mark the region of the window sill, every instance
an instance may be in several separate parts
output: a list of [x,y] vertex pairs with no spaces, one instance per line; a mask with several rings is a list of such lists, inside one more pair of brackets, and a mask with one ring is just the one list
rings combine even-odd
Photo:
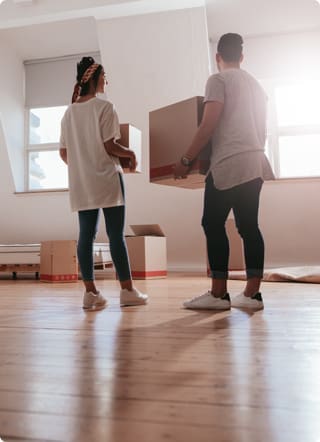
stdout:
[[265,184],[270,183],[274,183],[272,184],[279,183],[292,183],[292,182],[296,183],[303,182],[303,183],[310,182],[320,182],[320,177],[294,177],[292,178],[276,178],[275,180],[265,181]]
[[46,189],[32,190],[28,191],[14,192],[15,195],[30,195],[37,194],[56,193],[64,193],[69,191],[70,190],[66,188],[64,189]]

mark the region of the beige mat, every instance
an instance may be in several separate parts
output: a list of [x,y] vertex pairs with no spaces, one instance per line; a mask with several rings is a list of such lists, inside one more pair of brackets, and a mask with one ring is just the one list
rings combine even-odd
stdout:
[[[269,269],[265,269],[263,280],[271,282],[288,281],[297,282],[320,283],[320,266],[298,266],[294,267],[288,267]],[[245,271],[229,271],[229,279],[238,279],[242,280],[246,278]]]

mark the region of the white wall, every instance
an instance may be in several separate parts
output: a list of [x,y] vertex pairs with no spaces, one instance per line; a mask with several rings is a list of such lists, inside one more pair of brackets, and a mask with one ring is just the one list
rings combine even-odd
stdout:
[[67,193],[30,195],[26,194],[15,195],[15,191],[24,191],[24,73],[23,62],[12,44],[8,44],[2,32],[0,32],[0,59],[5,62],[0,69],[0,179],[0,243],[15,243],[38,242],[47,239],[60,239],[76,238],[77,234],[75,216],[70,214]]
[[[126,176],[128,210],[127,223],[160,223],[168,237],[168,255],[170,268],[199,269],[205,267],[205,251],[203,234],[200,225],[203,191],[186,190],[148,184],[148,111],[203,92],[208,73],[207,35],[203,8],[102,21],[97,24],[102,58],[110,82],[109,97],[115,103],[122,122],[129,122],[142,129],[144,156],[142,176]],[[320,209],[319,200],[320,180],[266,183],[263,190],[260,223],[265,235],[267,249],[266,266],[292,264],[319,264],[320,236],[319,231]],[[1,218],[0,242],[37,242],[47,239],[71,239],[77,237],[77,216],[70,213],[67,193],[15,195],[7,155],[2,142],[0,130]],[[0,54],[6,57],[9,75],[0,70],[0,83],[1,91],[0,110],[12,161],[15,160],[14,146],[20,145],[15,141],[22,136],[22,79],[22,65],[12,50],[7,49],[0,37]],[[246,44],[247,69],[260,77],[267,72],[271,75],[284,65],[287,72],[293,72],[302,60],[304,65],[307,61],[303,52],[294,54],[294,49],[299,47],[301,36],[297,35],[284,44],[285,37],[251,39]],[[305,50],[308,42],[316,48],[311,33],[304,45]],[[98,240],[105,240],[104,230],[101,225]]]
[[320,68],[320,54],[319,50],[320,42],[320,31],[307,32],[292,34],[288,34],[251,38],[245,39],[244,50],[244,62],[243,67],[249,70],[259,79],[268,79],[310,77],[319,78]]
[[159,223],[168,237],[168,253],[171,266],[187,268],[205,267],[204,239],[200,224],[202,201],[202,191],[183,190],[149,183],[148,178],[149,120],[149,111],[195,95],[202,95],[209,71],[208,42],[204,7],[195,9],[100,21],[98,27],[101,57],[109,80],[108,93],[109,99],[115,104],[122,122],[129,122],[141,129],[143,134],[143,174],[139,176],[126,176],[128,224]]
[[[1,32],[0,33],[0,57],[2,64],[0,71],[0,85],[1,89],[0,110],[0,117],[3,128],[3,141],[0,145],[0,154],[4,159],[4,163],[1,162],[1,168],[6,164],[7,168],[11,170],[16,189],[23,190],[24,162],[23,156],[24,140],[24,117],[23,84],[23,67],[21,58],[14,52]],[[3,181],[4,188],[12,188],[12,182]],[[5,159],[9,153],[10,165]],[[6,141],[8,150],[4,144]]]
[[[265,235],[267,250],[266,258],[268,265],[299,264],[320,264],[320,206],[319,202],[320,186],[320,177],[319,179],[278,181],[266,184],[263,193],[261,211],[261,225]],[[246,39],[244,48],[245,56],[244,68],[252,73],[261,80],[291,78],[316,78],[319,82],[320,66],[320,31]]]
[[[144,156],[142,176],[126,176],[128,209],[127,214],[127,224],[148,223],[159,223],[168,237],[168,255],[170,267],[197,268],[205,268],[204,238],[200,225],[202,202],[202,191],[186,191],[148,183],[148,114],[149,110],[195,95],[202,94],[208,74],[208,50],[205,13],[204,7],[186,10],[101,21],[98,25],[100,49],[110,84],[109,95],[116,106],[122,122],[129,122],[142,129]],[[77,222],[76,215],[70,213],[67,193],[54,193],[13,195],[11,189],[0,197],[7,211],[0,233],[0,242],[37,242],[47,239],[64,239],[77,237]],[[102,241],[106,238],[101,224],[98,239]]]

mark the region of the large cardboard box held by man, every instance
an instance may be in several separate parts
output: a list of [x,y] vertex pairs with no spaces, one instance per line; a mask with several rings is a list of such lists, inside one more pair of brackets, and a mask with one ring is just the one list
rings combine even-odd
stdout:
[[211,141],[205,146],[200,154],[193,164],[191,170],[187,179],[174,180],[173,175],[173,167],[178,160],[183,156],[190,145],[199,125],[201,121],[204,107],[202,96],[197,96],[153,111],[149,113],[150,148],[150,181],[153,183],[186,188],[200,188],[204,187],[205,174],[209,166],[209,160],[211,153]]
[[155,224],[150,225],[132,225],[130,226],[135,235],[126,237],[127,246],[129,255],[133,279],[148,279],[165,278],[167,275],[167,263],[166,238],[159,225]]
[[46,282],[78,282],[78,266],[76,248],[76,240],[59,240],[57,241],[45,241],[41,243],[40,256],[40,280]]

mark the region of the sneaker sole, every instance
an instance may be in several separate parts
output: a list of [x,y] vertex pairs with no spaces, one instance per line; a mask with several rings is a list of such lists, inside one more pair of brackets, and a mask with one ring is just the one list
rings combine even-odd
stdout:
[[132,301],[124,302],[120,302],[120,306],[123,307],[128,306],[145,305],[148,303],[148,300],[145,300],[141,301]]
[[82,306],[84,307],[82,307],[84,311],[88,312],[89,311],[98,311],[103,309],[107,306],[107,302],[106,302],[102,304],[96,304],[92,306],[88,307]]
[[231,306],[219,307],[202,307],[188,306],[184,305],[182,306],[186,309],[195,310],[226,310],[230,310]]
[[248,310],[255,311],[262,310],[264,309],[264,305],[258,306],[239,305],[232,305],[233,308],[236,308],[244,310]]

